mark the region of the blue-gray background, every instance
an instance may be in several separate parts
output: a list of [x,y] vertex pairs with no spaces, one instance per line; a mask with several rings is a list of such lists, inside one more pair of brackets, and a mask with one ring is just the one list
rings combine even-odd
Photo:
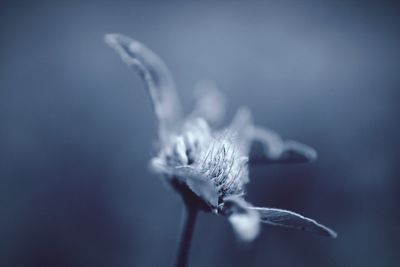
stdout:
[[57,1],[5,2],[0,3],[0,182],[0,266],[172,266],[180,220],[181,204],[178,196],[166,189],[160,178],[148,171],[148,162],[154,152],[156,125],[148,97],[138,76],[126,67],[102,41],[104,32],[122,32],[148,45],[168,63],[176,79],[187,112],[194,105],[193,86],[201,79],[212,79],[228,98],[228,121],[240,105],[250,106],[257,123],[275,129],[285,137],[299,140],[316,148],[321,156],[316,163],[306,165],[259,167],[250,169],[251,181],[248,187],[248,199],[252,204],[290,209],[302,213],[330,226],[339,233],[338,239],[334,240],[289,230],[264,226],[260,237],[250,246],[238,245],[226,219],[202,213],[197,225],[190,261],[192,266],[398,266],[400,234],[399,129],[399,84],[400,10],[398,5],[389,2],[345,1],[243,1],[197,2],[103,1],[93,2]]

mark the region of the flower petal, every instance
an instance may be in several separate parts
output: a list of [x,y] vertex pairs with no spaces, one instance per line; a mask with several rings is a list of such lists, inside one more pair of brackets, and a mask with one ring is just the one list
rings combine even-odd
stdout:
[[261,144],[264,151],[264,155],[260,156],[254,156],[250,159],[252,163],[294,163],[311,162],[317,160],[317,152],[312,148],[304,144],[291,140],[283,141],[280,136],[274,132],[270,130],[255,126],[251,127],[249,130],[249,134],[253,139],[255,141]]
[[253,121],[252,116],[250,110],[246,107],[241,107],[237,112],[232,121],[229,128],[232,132],[236,134],[237,138],[237,142],[239,147],[244,155],[249,155],[250,153],[252,138],[250,135],[249,129],[253,127]]
[[238,238],[243,241],[248,242],[252,241],[258,236],[260,229],[260,218],[258,212],[250,209],[251,205],[239,197],[231,197],[224,200],[224,206],[222,212],[227,217],[233,228]]
[[195,95],[198,100],[194,109],[191,115],[193,117],[202,117],[207,121],[212,124],[216,124],[220,123],[223,119],[225,114],[226,106],[226,100],[223,94],[216,88],[215,84],[209,81],[202,81],[197,84],[195,90]]
[[295,229],[314,233],[330,237],[335,238],[337,237],[337,233],[325,226],[320,224],[314,220],[303,216],[294,212],[286,210],[271,208],[250,207],[250,209],[258,212],[260,216],[262,222],[272,225],[277,226],[287,227]]
[[291,140],[286,140],[283,144],[283,150],[281,155],[279,161],[284,162],[311,162],[316,160],[318,156],[317,157],[317,152],[311,147],[307,145]]
[[208,205],[212,209],[217,208],[218,204],[218,194],[217,189],[211,181],[206,179],[202,179],[201,174],[197,172],[194,168],[187,166],[182,167],[170,168],[169,171],[171,176],[177,178],[181,182],[187,185],[191,190],[194,193]]
[[165,131],[171,130],[175,125],[180,117],[180,111],[181,107],[175,88],[175,83],[166,64],[152,51],[141,43],[123,35],[114,33],[105,35],[105,42],[116,51],[127,65],[136,69],[139,73],[146,86],[151,98],[155,112],[160,124],[160,137],[165,138]]
[[313,148],[295,141],[289,140],[285,141],[274,131],[264,128],[256,126],[253,123],[250,111],[246,108],[241,107],[235,116],[230,126],[230,129],[237,134],[239,146],[245,154],[249,155],[252,143],[255,142],[261,144],[263,149],[263,155],[251,155],[250,160],[251,163],[260,163],[264,164],[275,163],[288,163],[307,162],[314,161],[317,157],[317,153]]

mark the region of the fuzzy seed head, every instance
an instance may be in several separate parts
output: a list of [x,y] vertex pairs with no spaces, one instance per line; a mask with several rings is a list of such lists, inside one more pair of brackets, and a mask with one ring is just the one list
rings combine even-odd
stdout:
[[168,146],[162,149],[157,161],[163,161],[165,165],[173,168],[187,166],[191,167],[198,174],[200,179],[206,179],[212,181],[216,188],[221,199],[233,195],[242,195],[244,192],[244,185],[249,181],[248,176],[248,157],[243,155],[238,147],[235,143],[234,133],[227,131],[212,133],[209,128],[208,124],[203,119],[199,118],[198,119],[190,120],[183,126],[181,134],[176,136],[172,136]]

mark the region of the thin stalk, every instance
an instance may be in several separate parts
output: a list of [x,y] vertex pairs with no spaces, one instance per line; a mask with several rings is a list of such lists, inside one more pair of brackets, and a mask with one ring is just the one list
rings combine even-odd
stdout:
[[177,256],[176,261],[176,267],[186,267],[188,262],[189,255],[192,238],[196,221],[198,210],[196,206],[186,203],[185,208],[183,211],[182,230],[180,238]]

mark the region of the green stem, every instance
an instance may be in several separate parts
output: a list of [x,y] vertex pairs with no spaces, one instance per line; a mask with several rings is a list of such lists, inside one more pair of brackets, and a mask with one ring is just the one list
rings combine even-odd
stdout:
[[186,203],[183,218],[182,230],[180,240],[176,262],[176,267],[186,267],[188,262],[189,255],[191,243],[197,216],[198,210],[196,206]]

